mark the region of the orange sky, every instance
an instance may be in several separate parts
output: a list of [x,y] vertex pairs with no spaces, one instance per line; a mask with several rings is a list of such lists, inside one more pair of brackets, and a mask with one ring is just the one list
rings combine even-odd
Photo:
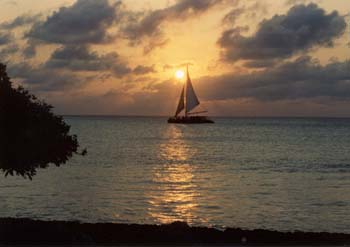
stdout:
[[[190,70],[194,85],[205,108],[209,109],[211,115],[254,116],[350,116],[349,99],[341,93],[349,89],[346,84],[350,79],[343,69],[349,54],[349,36],[348,27],[343,26],[341,20],[349,24],[349,18],[345,17],[350,9],[350,1],[344,0],[303,1],[271,0],[267,1],[207,0],[200,2],[192,0],[148,0],[101,1],[87,0],[80,4],[75,0],[0,0],[0,23],[10,24],[17,17],[27,16],[26,22],[11,28],[0,24],[0,37],[10,33],[11,41],[0,46],[0,52],[17,46],[17,51],[5,53],[2,60],[8,64],[10,76],[55,106],[57,113],[68,114],[168,115],[173,113],[180,91],[181,83],[173,75],[185,63],[191,63]],[[298,61],[311,71],[312,77],[307,73],[301,78],[291,79],[284,87],[278,84],[280,73],[285,73],[289,62],[295,67]],[[271,51],[275,47],[267,43],[270,38],[283,39],[285,33],[295,32],[294,38],[300,34],[300,40],[295,41],[295,45],[280,47],[281,52]],[[304,8],[294,12],[306,18],[299,24],[290,10],[298,4]],[[339,76],[325,79],[325,75],[333,66],[338,66]],[[225,43],[219,41],[227,30],[233,31],[230,40]],[[26,52],[30,46],[35,46],[36,54],[28,56]],[[248,62],[256,64],[271,62],[269,66],[247,66]],[[223,20],[229,12],[236,16],[228,22]],[[82,27],[74,37],[73,29],[79,23]],[[73,56],[73,51],[81,55],[64,60],[62,56]],[[297,59],[305,55],[310,56],[310,61]],[[324,24],[325,28],[318,28],[315,20]],[[266,36],[258,35],[259,31],[272,33]],[[256,55],[264,48],[269,54]],[[264,21],[270,26],[265,29],[261,28]],[[53,60],[55,51],[59,59]],[[65,23],[56,20],[64,17]],[[258,52],[248,54],[256,48]],[[316,7],[310,8],[311,1]],[[312,63],[316,59],[320,60],[316,64]],[[270,89],[265,86],[274,84]],[[99,27],[102,33],[96,32]],[[287,30],[281,31],[281,26]]]

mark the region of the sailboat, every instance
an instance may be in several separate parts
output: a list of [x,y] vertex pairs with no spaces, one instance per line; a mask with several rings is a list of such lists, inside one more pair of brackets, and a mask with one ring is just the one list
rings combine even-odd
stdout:
[[[201,116],[196,114],[206,113],[208,111],[192,112],[191,111],[201,104],[196,94],[189,75],[188,65],[187,67],[187,79],[182,89],[178,105],[174,116],[168,119],[168,123],[185,124],[196,124],[211,123],[215,122],[205,116]],[[180,116],[180,113],[184,111],[184,116]]]

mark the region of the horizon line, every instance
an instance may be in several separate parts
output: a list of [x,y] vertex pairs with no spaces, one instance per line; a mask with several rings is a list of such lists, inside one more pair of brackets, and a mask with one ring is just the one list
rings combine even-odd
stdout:
[[[236,115],[238,116],[222,115],[216,115],[214,116],[212,115],[207,117],[218,118],[325,118],[332,119],[330,118],[345,119],[350,119],[350,116],[321,116],[323,115],[317,116],[296,116],[298,115],[292,116],[277,116],[279,115],[273,116],[266,116],[262,115],[252,116]],[[171,117],[168,115],[139,115],[135,114],[135,115],[114,114],[113,114],[56,114],[63,117],[128,117],[132,118],[133,117],[138,118],[142,117],[147,118],[147,117],[152,118],[156,118],[154,117],[160,118],[164,118]]]

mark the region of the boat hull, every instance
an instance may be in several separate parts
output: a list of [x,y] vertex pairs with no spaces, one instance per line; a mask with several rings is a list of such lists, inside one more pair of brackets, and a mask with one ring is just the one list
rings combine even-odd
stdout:
[[210,124],[214,123],[214,121],[204,116],[191,116],[189,117],[172,117],[168,119],[168,123],[175,124]]

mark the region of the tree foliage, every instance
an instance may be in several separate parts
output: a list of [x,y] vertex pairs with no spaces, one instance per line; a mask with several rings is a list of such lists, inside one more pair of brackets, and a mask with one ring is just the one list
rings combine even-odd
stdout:
[[63,120],[62,116],[57,116],[53,114],[51,105],[39,100],[22,87],[14,88],[11,81],[6,72],[6,66],[0,63],[0,168],[6,175],[20,175],[31,179],[35,175],[38,168],[46,168],[51,163],[57,166],[64,164],[77,152],[79,144],[76,135],[69,135],[70,127]]

